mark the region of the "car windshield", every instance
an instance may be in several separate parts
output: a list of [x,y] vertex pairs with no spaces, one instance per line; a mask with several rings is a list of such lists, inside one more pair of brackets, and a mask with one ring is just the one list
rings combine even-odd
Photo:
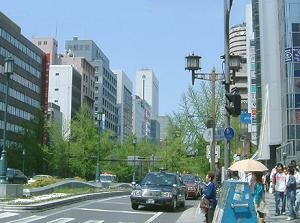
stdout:
[[166,185],[171,186],[176,183],[176,176],[174,174],[162,173],[148,173],[144,179],[142,180],[141,185]]
[[101,181],[112,181],[112,176],[100,176]]
[[191,175],[183,175],[181,178],[184,183],[195,183],[195,177]]

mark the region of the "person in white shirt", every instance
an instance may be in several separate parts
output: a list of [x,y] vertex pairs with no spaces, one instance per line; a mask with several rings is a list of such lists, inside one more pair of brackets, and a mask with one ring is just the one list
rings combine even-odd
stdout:
[[297,183],[296,188],[297,186],[296,193],[295,209],[296,216],[298,211],[299,211],[300,203],[300,169],[299,165],[296,165],[295,170],[296,170],[294,175],[296,180],[296,185]]
[[[279,162],[276,166],[276,174],[274,174],[272,181],[272,186],[275,192],[275,205],[276,211],[275,216],[282,215],[280,214],[285,214],[286,201],[285,197],[286,177],[285,173],[283,171],[283,165],[280,163]],[[281,212],[279,208],[280,200],[282,204],[281,208]]]

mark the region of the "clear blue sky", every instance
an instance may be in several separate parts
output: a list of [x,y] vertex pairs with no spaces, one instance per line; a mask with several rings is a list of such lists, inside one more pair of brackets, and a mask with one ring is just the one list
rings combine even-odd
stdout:
[[[77,36],[81,39],[90,39],[95,41],[109,59],[111,69],[122,69],[134,83],[136,70],[143,68],[153,69],[159,81],[160,92],[159,97],[159,115],[171,114],[174,110],[177,113],[181,96],[191,84],[191,74],[184,70],[185,64],[185,56],[193,51],[202,57],[202,72],[210,72],[214,65],[221,72],[221,63],[220,56],[224,54],[223,0],[87,0],[83,1],[73,0],[56,0],[46,1],[28,0],[24,1],[0,0],[0,10],[21,27],[23,35],[30,39],[34,37],[55,37],[59,42],[59,50],[63,52],[65,40]],[[245,6],[251,0],[234,0],[230,23],[234,25],[244,22]]]

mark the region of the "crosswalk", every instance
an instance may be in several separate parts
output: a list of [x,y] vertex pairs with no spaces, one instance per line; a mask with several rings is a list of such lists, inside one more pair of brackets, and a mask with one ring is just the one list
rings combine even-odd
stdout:
[[[42,221],[40,220],[44,220],[41,222],[48,223],[66,223],[74,221],[75,223],[76,219],[74,218],[62,218],[52,219],[48,221],[46,219],[48,216],[33,215],[26,217],[15,219],[11,219],[13,218],[17,218],[20,213],[10,212],[2,212],[4,213],[0,213],[0,222],[3,223],[38,223]],[[81,223],[107,223],[103,220],[98,220],[90,219],[83,222]],[[135,223],[133,222],[117,222],[120,223]]]

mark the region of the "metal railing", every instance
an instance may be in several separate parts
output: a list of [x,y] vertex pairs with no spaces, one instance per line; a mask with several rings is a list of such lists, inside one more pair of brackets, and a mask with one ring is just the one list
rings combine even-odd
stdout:
[[276,149],[276,159],[277,163],[280,162],[286,163],[286,159],[289,157],[294,157],[296,154],[296,150],[293,145],[293,142],[287,142],[287,143],[277,148]]

